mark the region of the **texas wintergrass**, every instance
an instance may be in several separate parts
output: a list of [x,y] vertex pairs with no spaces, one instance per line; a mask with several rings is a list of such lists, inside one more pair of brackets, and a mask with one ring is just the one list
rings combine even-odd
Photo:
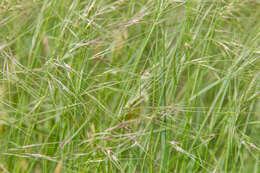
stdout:
[[260,3],[252,0],[214,0],[208,1],[200,0],[87,0],[1,0],[0,5],[0,63],[1,67],[0,82],[0,168],[2,172],[130,172],[259,172],[260,146],[259,86],[260,24]]

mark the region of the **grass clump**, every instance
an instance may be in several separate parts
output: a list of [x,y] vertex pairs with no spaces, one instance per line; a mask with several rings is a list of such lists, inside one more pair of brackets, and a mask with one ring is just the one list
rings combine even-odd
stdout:
[[0,4],[0,62],[1,66],[0,81],[0,168],[2,172],[178,172],[259,172],[260,146],[259,88],[260,22],[260,5],[258,1],[248,0],[243,1],[233,0],[224,1],[216,0],[209,1],[155,0],[91,0],[87,1],[79,0],[2,0]]

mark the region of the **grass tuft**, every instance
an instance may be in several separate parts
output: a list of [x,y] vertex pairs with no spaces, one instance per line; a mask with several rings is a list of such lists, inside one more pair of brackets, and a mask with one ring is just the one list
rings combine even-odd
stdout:
[[260,146],[260,102],[259,98],[260,48],[260,3],[256,0],[213,0],[209,1],[191,0],[88,0],[2,0],[0,4],[0,120],[0,172],[104,172],[255,172],[259,172]]

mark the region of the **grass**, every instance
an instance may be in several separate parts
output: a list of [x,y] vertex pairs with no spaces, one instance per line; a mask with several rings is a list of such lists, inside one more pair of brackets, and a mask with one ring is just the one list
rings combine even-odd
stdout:
[[259,89],[260,63],[260,5],[258,1],[250,0],[214,0],[208,1],[188,0],[37,0],[1,0],[0,5],[0,140],[0,171],[5,172],[52,172],[56,173],[67,172],[162,172],[213,172],[217,173],[228,172],[251,172],[258,173],[260,169],[260,113]]

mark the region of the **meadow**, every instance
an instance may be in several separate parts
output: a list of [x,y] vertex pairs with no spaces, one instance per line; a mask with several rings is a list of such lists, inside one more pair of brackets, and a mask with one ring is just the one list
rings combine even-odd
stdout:
[[0,172],[7,173],[50,173],[77,172],[110,173],[118,172],[135,173],[185,173],[190,172],[233,173],[260,173],[260,167],[260,11],[260,1],[256,0],[0,0]]

